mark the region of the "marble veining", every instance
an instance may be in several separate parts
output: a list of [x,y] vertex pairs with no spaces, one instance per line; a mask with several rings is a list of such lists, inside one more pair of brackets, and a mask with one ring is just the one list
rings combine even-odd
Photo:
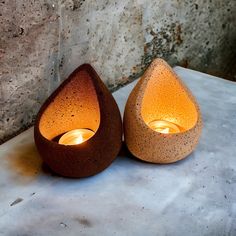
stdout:
[[[33,138],[33,128],[28,130],[0,146],[0,235],[8,236],[17,235],[21,236],[30,235],[131,235],[173,235],[177,236],[188,235],[236,235],[236,141],[236,83],[190,70],[178,67],[174,69],[188,86],[196,97],[200,105],[204,122],[203,132],[197,149],[185,160],[169,165],[159,165],[144,163],[132,157],[123,150],[120,155],[108,169],[93,177],[82,179],[66,179],[52,174],[42,163],[36,151]],[[114,93],[115,98],[122,113],[123,113],[126,100],[136,81]]]

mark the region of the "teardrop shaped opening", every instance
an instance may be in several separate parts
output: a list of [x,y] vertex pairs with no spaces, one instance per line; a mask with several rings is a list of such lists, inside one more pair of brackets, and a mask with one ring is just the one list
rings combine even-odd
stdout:
[[141,108],[141,114],[144,121],[149,127],[157,132],[164,133],[177,133],[186,131],[194,127],[198,119],[198,113],[195,105],[192,99],[192,95],[188,91],[169,66],[163,61],[159,60],[154,66],[155,66],[148,75],[149,77],[143,96]]
[[[88,140],[95,134],[99,127],[100,123],[100,112],[99,103],[95,88],[91,77],[86,70],[81,70],[79,71],[75,71],[68,80],[63,83],[56,91],[52,98],[49,98],[49,103],[43,112],[39,121],[39,129],[41,133],[45,138],[49,140],[53,140],[57,137],[59,137],[68,132],[69,132],[69,136],[64,137],[64,144],[62,141],[60,144],[70,145],[79,144],[81,143],[81,138],[86,138],[84,141]],[[71,143],[71,135],[78,134],[79,130],[81,137],[77,136],[77,143]],[[86,129],[88,132],[86,133]]]

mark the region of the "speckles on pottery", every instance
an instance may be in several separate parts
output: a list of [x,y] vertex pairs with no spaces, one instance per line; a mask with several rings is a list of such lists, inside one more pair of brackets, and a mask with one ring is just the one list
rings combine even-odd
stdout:
[[[124,119],[124,130],[125,140],[128,148],[133,155],[143,160],[156,163],[171,163],[183,159],[191,153],[197,144],[201,133],[202,124],[200,111],[198,105],[190,91],[188,89],[171,69],[166,62],[160,59],[155,59],[134,88],[129,97],[125,108]],[[172,121],[182,129],[175,133],[160,133],[155,131],[148,126],[150,122],[155,120],[164,121]]]
[[[122,124],[119,110],[114,99],[101,80],[93,68],[89,64],[85,64],[78,67],[47,100],[41,108],[36,120],[34,137],[37,148],[42,158],[49,167],[58,174],[68,177],[85,177],[94,175],[108,167],[118,154],[121,146],[122,136]],[[89,129],[93,131],[94,135],[90,138],[81,143],[73,145],[65,145],[58,143],[58,139],[62,134],[77,129]]]

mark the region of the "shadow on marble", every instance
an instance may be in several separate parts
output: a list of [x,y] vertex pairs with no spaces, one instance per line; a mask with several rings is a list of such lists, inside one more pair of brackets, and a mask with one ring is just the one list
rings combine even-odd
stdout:
[[36,147],[34,143],[28,143],[26,144],[21,144],[15,147],[9,154],[7,159],[8,165],[9,170],[15,174],[17,176],[19,176],[19,178],[15,178],[17,182],[24,184],[26,182],[30,181],[34,179],[39,175],[44,174],[42,175],[53,176],[58,176],[54,173],[53,173],[45,163],[43,163],[37,151]]
[[[26,143],[21,143],[8,153],[7,162],[8,171],[12,173],[14,177],[14,181],[18,184],[24,185],[36,179],[40,176],[44,178],[45,177],[54,177],[56,178],[61,177],[54,172],[44,163],[42,161],[37,151],[35,144],[32,142],[28,142]],[[130,153],[126,146],[125,142],[123,142],[122,146],[117,158],[114,162],[119,161],[115,164],[113,162],[109,168],[107,169],[112,168],[113,164],[117,165],[117,163],[123,163],[131,165],[146,166],[146,168],[153,168],[153,166],[156,166],[156,169],[169,169],[170,165],[164,165],[166,164],[159,165],[145,162],[137,158]],[[190,159],[194,158],[194,152],[187,157],[187,158],[171,164],[171,166],[179,166],[188,163]],[[72,178],[62,178],[70,180]]]
[[14,148],[10,154],[9,158],[7,158],[9,165],[10,169],[24,176],[33,176],[37,174],[41,171],[42,162],[39,156],[38,155],[35,145],[32,143],[26,143],[28,144],[18,145],[15,149]]

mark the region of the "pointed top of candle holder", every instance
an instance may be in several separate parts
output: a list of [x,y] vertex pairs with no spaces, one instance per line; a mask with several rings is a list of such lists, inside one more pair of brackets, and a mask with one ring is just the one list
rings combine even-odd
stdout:
[[[202,121],[199,107],[194,97],[190,91],[167,63],[161,59],[155,59],[138,82],[129,97],[125,108],[124,119],[124,128],[125,140],[128,148],[133,155],[145,161],[156,163],[171,163],[183,159],[191,153],[197,145],[200,135],[202,127]],[[158,125],[163,124],[170,128],[165,128],[165,132],[161,132],[159,126],[155,131],[153,124]],[[173,133],[168,131],[172,129]]]
[[[36,146],[42,158],[49,167],[58,174],[69,177],[84,177],[96,174],[110,165],[117,155],[121,147],[122,131],[122,126],[120,114],[118,107],[113,97],[95,71],[89,64],[84,64],[76,69],[59,87],[47,100],[40,109],[36,120],[34,134]],[[64,145],[58,143],[59,139],[63,134],[75,129],[85,129],[92,130],[95,134],[90,138],[82,143],[75,145]]]

